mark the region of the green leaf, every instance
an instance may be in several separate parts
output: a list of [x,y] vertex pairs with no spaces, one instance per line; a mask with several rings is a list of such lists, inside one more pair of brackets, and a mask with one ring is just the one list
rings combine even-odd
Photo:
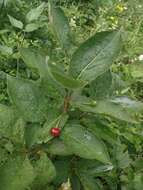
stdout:
[[17,115],[16,110],[11,107],[10,107],[0,104],[0,137],[9,137],[11,136],[12,128],[17,120],[18,116]]
[[82,121],[82,124],[86,126],[89,129],[87,130],[91,130],[93,134],[94,133],[97,136],[104,140],[112,145],[117,144],[117,136],[112,130],[110,126],[110,128],[103,123],[102,122],[99,118],[95,117],[91,116],[93,117],[83,117],[81,121]]
[[11,159],[1,168],[0,169],[0,185],[1,183],[0,189],[3,190],[24,190],[30,186],[35,177],[34,170],[28,159],[29,158],[22,159],[24,158],[18,157]]
[[20,50],[19,50],[23,60],[28,67],[31,68],[38,69],[38,70],[40,74],[40,76],[44,76],[47,75],[46,59],[45,55],[43,55],[35,50],[36,49],[28,48],[20,48]]
[[43,188],[46,184],[51,182],[56,176],[56,170],[53,164],[49,158],[48,158],[46,154],[42,152],[41,154],[40,152],[40,159],[36,161],[33,163],[36,176],[34,181],[33,184],[34,189],[41,189],[42,186]]
[[117,160],[115,161],[116,163],[116,167],[119,168],[123,169],[129,166],[131,162],[131,158],[130,157],[127,149],[125,145],[123,144],[119,144],[121,145],[116,146],[118,145],[114,146],[113,157],[113,159]]
[[[136,113],[140,113],[140,112],[142,109],[142,103],[139,103],[132,101],[131,102],[129,105],[127,104],[116,103],[116,102],[118,99],[105,100],[101,100],[95,103],[94,105],[94,101],[88,98],[84,97],[79,97],[77,101],[75,100],[70,103],[75,107],[76,107],[85,112],[93,113],[96,114],[100,114],[108,116],[124,121],[132,123],[137,123]],[[139,104],[139,108],[138,106]],[[136,110],[133,110],[134,109]]]
[[82,81],[74,79],[70,76],[69,76],[65,73],[56,67],[57,66],[51,65],[53,66],[49,66],[50,71],[52,75],[57,82],[65,87],[65,88],[74,89],[78,88],[82,88],[86,83]]
[[96,167],[92,169],[91,169],[88,171],[90,175],[98,175],[96,176],[101,175],[103,174],[103,173],[111,171],[114,167],[111,165],[101,165]]
[[101,99],[109,97],[112,83],[112,75],[110,71],[108,71],[98,77],[93,81],[90,84],[89,93],[92,98]]
[[15,109],[9,106],[10,107],[0,104],[0,138],[3,137],[9,139],[14,143],[24,145],[24,131],[25,125],[24,121],[20,118],[19,118],[18,114]]
[[25,32],[32,32],[38,29],[39,27],[39,25],[35,23],[29,23],[31,24],[27,24],[25,28]]
[[14,126],[11,126],[11,135],[10,133],[9,137],[12,141],[13,142],[17,144],[19,144],[23,146],[25,144],[25,140],[24,136],[25,128],[26,125],[24,121],[22,120],[24,119],[19,118],[21,119],[18,119]]
[[[6,151],[8,151],[8,153],[13,153],[14,149],[14,144],[13,146],[12,142],[7,139],[6,141],[6,139],[2,139],[4,143],[3,143],[2,143],[4,148],[5,148]],[[6,142],[4,142],[4,141],[5,141]],[[10,154],[10,156],[11,156],[11,155]]]
[[81,45],[75,53],[73,54],[70,66],[70,71],[71,75],[75,78],[86,80],[90,82],[92,81],[101,75],[108,70],[120,51],[121,45],[121,31],[112,31],[108,32],[101,32],[96,34]]
[[53,4],[51,0],[49,3],[49,19],[54,32],[59,41],[61,46],[66,50],[69,50],[66,48],[69,48],[71,42],[70,35],[70,29],[68,20],[63,11],[60,7],[56,7],[55,8],[54,3]]
[[45,5],[44,1],[42,4],[41,2],[41,5],[36,8],[31,9],[27,14],[26,17],[27,21],[30,22],[38,19],[44,10],[45,6]]
[[142,171],[143,169],[143,158],[139,158],[135,160],[132,164],[136,171]]
[[99,185],[97,180],[93,178],[88,176],[88,173],[87,175],[85,174],[83,175],[81,175],[80,178],[82,184],[84,188],[84,190],[102,190],[103,189],[103,185],[102,187]]
[[128,86],[127,82],[124,82],[119,75],[116,74],[111,72],[112,71],[107,71],[98,77],[89,84],[89,88],[85,89],[86,94],[90,94],[88,95],[92,98],[94,98],[99,100],[107,98],[114,96],[119,92],[122,90],[127,88]]
[[37,125],[39,124],[34,124],[27,127],[25,132],[25,136],[26,140],[28,146],[31,146],[35,144],[47,143],[49,141],[54,138],[51,134],[50,132],[53,127],[63,128],[63,127],[65,124],[68,118],[69,117],[65,114],[61,115],[57,117],[52,119],[51,121],[47,120],[44,124],[43,126]]
[[70,174],[70,168],[71,170],[70,166],[71,162],[70,164],[70,159],[69,159],[65,157],[62,158],[57,160],[56,159],[54,163],[57,173],[57,175],[53,182],[54,184],[59,186],[60,185],[65,182],[67,182],[68,179]]
[[13,53],[13,49],[10,47],[4,45],[0,45],[0,53],[4,54],[5,55],[11,55]]
[[110,163],[110,160],[106,147],[102,141],[100,140],[94,135],[86,129],[80,125],[76,124],[74,124],[70,126],[65,126],[65,127],[62,133],[61,137],[64,143],[70,148],[72,152],[79,156],[83,158],[90,159],[96,159],[104,163]]
[[109,164],[104,165],[100,162],[95,160],[88,160],[82,159],[78,161],[77,166],[77,172],[81,174],[82,175],[87,174],[88,172],[88,176],[94,177],[101,176],[106,173],[110,171],[114,168],[113,165]]
[[111,100],[111,102],[116,103],[114,104],[120,105],[125,109],[131,112],[138,113],[142,112],[143,110],[143,104],[142,102],[131,99],[128,97],[124,96],[120,96],[118,97],[117,97]]
[[72,155],[72,153],[70,149],[64,144],[62,140],[58,139],[54,139],[50,144],[46,146],[46,151],[51,154],[54,155],[58,155],[63,156]]
[[70,179],[70,183],[71,183],[72,190],[80,190],[81,188],[81,186],[80,181],[78,177],[74,175],[72,175]]
[[40,144],[42,143],[41,136],[43,135],[41,135],[43,132],[44,131],[44,136],[48,135],[47,134],[43,129],[40,125],[41,124],[34,123],[31,125],[27,125],[27,127],[25,129],[25,138],[26,144],[29,148],[30,147],[36,144]]
[[142,189],[143,185],[143,177],[142,173],[136,173],[135,176],[133,183],[134,185],[134,190],[138,190]]
[[46,118],[47,109],[48,105],[47,99],[43,91],[38,86],[35,82],[29,80],[19,79],[9,76],[7,77],[8,85],[8,92],[11,99],[13,103],[16,107],[19,113],[26,121],[37,122],[38,122]]
[[[46,59],[45,54],[44,56],[41,52],[37,52],[35,49],[27,48],[22,48],[20,49],[20,53],[21,55],[23,60],[28,67],[31,68],[37,69],[40,75],[40,84],[45,91],[47,91],[49,96],[51,96],[52,99],[56,97],[57,97],[58,103],[61,103],[62,100],[64,95],[64,89],[59,86],[51,76],[49,72],[48,64],[46,63]],[[57,103],[56,104],[57,106]]]
[[120,90],[124,89],[128,87],[128,82],[127,81],[123,81],[121,77],[122,76],[117,75],[116,73],[112,73],[112,82],[111,91],[115,92],[118,91],[122,91]]
[[8,16],[9,20],[12,26],[17,27],[15,28],[23,29],[23,23],[19,20],[15,19],[15,18],[9,15]]

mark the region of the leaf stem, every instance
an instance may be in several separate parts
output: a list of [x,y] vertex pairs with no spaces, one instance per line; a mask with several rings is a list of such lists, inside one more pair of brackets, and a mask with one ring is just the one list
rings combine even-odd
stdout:
[[69,106],[71,98],[71,91],[67,91],[67,93],[64,99],[64,107],[63,105],[64,109],[63,107],[63,113],[67,113],[68,111]]

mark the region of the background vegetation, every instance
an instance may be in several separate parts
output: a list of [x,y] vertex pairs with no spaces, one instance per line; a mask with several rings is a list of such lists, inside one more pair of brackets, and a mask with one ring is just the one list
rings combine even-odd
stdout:
[[[96,33],[103,31],[122,28],[123,30],[123,45],[121,53],[115,63],[112,67],[112,71],[115,75],[118,74],[118,83],[115,81],[115,94],[119,96],[129,96],[133,99],[143,102],[143,13],[143,4],[142,0],[88,0],[90,1],[82,0],[77,1],[75,0],[56,0],[56,5],[61,7],[64,11],[68,18],[72,32],[72,40],[75,46],[78,46]],[[0,104],[11,105],[7,92],[6,73],[12,76],[21,77],[36,80],[37,78],[37,72],[32,72],[31,69],[27,68],[22,59],[19,50],[22,47],[26,48],[30,47],[50,56],[50,59],[60,65],[66,65],[68,59],[59,44],[53,36],[52,30],[49,22],[48,11],[48,1],[36,0],[1,0],[0,3]],[[127,190],[141,190],[143,187],[143,114],[138,115],[139,121],[138,125],[126,123],[116,124],[113,119],[108,125],[108,129],[117,137],[116,140],[118,145],[112,147],[115,160],[118,164],[118,167],[107,175],[103,171],[96,174],[97,184],[96,188],[100,190],[104,189],[114,190],[118,189]],[[47,190],[61,188],[62,183],[68,183],[69,175],[67,175],[69,168],[69,157],[63,157],[53,158],[57,171],[60,171],[55,180]],[[8,139],[3,139],[0,134],[0,166],[2,166],[7,160],[9,156],[15,150],[12,144]],[[70,180],[73,190],[78,190],[77,187],[80,189],[79,185],[83,179],[90,178],[90,167],[93,165],[83,160],[84,164],[80,163],[83,168],[83,165],[88,166],[83,169],[87,176],[85,175],[80,182],[75,180],[73,175]],[[50,89],[51,96],[57,96],[57,93],[55,89]],[[39,7],[37,16],[33,13],[31,11],[36,9],[36,7]],[[91,190],[96,187],[86,187],[87,190]],[[89,89],[85,89],[85,93],[89,93]],[[51,101],[51,108],[53,104],[53,101]],[[106,131],[102,135],[106,135]],[[97,131],[100,136],[100,131]],[[0,185],[0,190],[3,189]],[[104,92],[106,95],[106,88]],[[87,121],[82,121],[86,123]]]

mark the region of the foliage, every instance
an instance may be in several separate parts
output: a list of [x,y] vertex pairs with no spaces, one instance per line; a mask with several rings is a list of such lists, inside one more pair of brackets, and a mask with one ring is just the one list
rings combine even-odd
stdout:
[[[0,97],[0,190],[51,190],[55,189],[92,190],[114,190],[118,189],[127,190],[140,190],[143,186],[143,171],[142,144],[143,140],[142,119],[143,115],[142,88],[138,92],[139,86],[143,84],[142,61],[137,58],[142,53],[141,44],[142,17],[139,17],[142,6],[139,1],[135,4],[131,1],[124,2],[99,0],[85,1],[49,1],[3,0],[0,4],[1,11],[0,16],[2,21],[0,25],[0,70],[1,87]],[[60,132],[58,137],[53,136],[51,132],[52,128],[58,128]],[[137,27],[132,23],[131,18],[138,21]],[[91,7],[96,6],[96,11]]]

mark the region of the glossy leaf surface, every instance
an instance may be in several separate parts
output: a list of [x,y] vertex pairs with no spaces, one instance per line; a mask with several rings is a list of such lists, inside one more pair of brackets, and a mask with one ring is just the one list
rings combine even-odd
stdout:
[[22,79],[18,79],[10,76],[9,75],[7,79],[8,81],[8,92],[11,99],[13,103],[16,107],[19,112],[23,118],[27,121],[35,122],[43,120],[46,116],[47,108],[47,98],[35,82],[30,81]]
[[120,51],[121,45],[121,32],[119,31],[112,31],[110,32],[103,32],[95,34],[96,35],[92,37],[82,44],[74,54],[73,54],[70,66],[70,71],[71,75],[75,78],[86,80],[90,82],[108,70]]
[[69,48],[70,44],[70,29],[69,25],[68,20],[63,11],[60,7],[55,7],[54,3],[51,0],[49,3],[49,19],[54,32],[59,41],[61,46],[67,50],[66,48]]
[[81,157],[88,159],[96,159],[100,161],[105,163],[109,163],[110,161],[110,160],[106,147],[102,141],[100,140],[94,135],[82,126],[74,124],[73,126],[66,126],[63,131],[61,137],[66,145],[70,148],[72,152]]

